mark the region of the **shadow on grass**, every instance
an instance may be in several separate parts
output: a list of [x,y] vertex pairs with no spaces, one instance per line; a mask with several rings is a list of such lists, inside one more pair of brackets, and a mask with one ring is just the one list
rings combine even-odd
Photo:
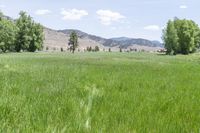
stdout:
[[162,56],[170,56],[164,53],[158,53],[155,55]]

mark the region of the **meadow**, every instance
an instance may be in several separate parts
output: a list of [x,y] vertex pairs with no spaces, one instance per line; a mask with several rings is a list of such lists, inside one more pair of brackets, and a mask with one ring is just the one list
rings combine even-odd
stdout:
[[0,132],[14,132],[25,133],[38,132],[45,133],[56,132],[60,133],[71,132],[86,132],[115,133],[178,133],[191,132],[195,133],[200,132],[200,54],[169,56],[146,53],[103,53],[77,53],[73,54],[65,53],[12,53],[0,55]]

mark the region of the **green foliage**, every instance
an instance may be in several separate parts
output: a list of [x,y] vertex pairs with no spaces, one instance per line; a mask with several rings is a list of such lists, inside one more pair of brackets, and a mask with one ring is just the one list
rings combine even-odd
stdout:
[[16,41],[17,39],[15,50],[18,52],[22,51],[20,50],[26,51],[33,52],[42,48],[43,40],[43,29],[41,25],[34,22],[31,17],[26,14],[26,12],[21,11],[20,13],[20,17],[17,19],[16,24],[19,30],[18,31]]
[[177,30],[175,29],[174,22],[173,22],[170,20],[167,25],[167,29],[163,31],[164,35],[163,34],[163,39],[165,43],[165,47],[167,51],[167,54],[176,54],[178,45],[178,41]]
[[20,52],[21,50],[26,51],[33,52],[37,50],[41,50],[42,49],[43,39],[44,39],[43,34],[43,27],[39,24],[34,22],[30,16],[29,16],[24,12],[20,12],[20,17],[15,21],[17,22],[7,19],[0,11],[0,48],[1,52],[11,51],[15,51]]
[[167,49],[167,54],[177,54],[175,53],[187,54],[195,52],[199,47],[200,41],[200,30],[197,24],[193,21],[184,19],[182,20],[175,18],[174,21],[169,20],[167,27],[163,32],[163,40],[165,44],[165,48]]
[[44,37],[43,32],[43,28],[40,24],[34,23],[32,23],[32,27],[31,30],[30,35],[32,38],[28,48],[28,51],[33,52],[35,52],[37,50],[42,50],[43,46],[42,47]]
[[97,46],[96,45],[94,51],[96,52],[100,51],[99,47]]
[[90,46],[91,47],[87,47],[87,51],[90,52],[92,51],[92,47]]
[[64,52],[64,50],[61,46],[61,50],[60,48],[61,52]]
[[69,43],[68,44],[70,48],[70,52],[71,50],[73,54],[75,50],[78,46],[78,37],[76,33],[77,32],[72,32],[70,35]]
[[3,18],[2,16],[1,18],[2,14],[0,17],[0,48],[1,52],[12,51],[14,50],[14,46],[16,37],[17,28],[14,23],[14,22]]
[[95,46],[95,48],[93,48],[90,46],[91,47],[87,47],[87,51],[90,52],[98,52],[100,50],[98,46]]
[[28,15],[24,12],[20,12],[20,17],[17,19],[16,24],[19,29],[18,33],[17,34],[17,39],[16,39],[17,41],[16,46],[15,48],[17,52],[20,52],[22,50],[27,50],[31,41],[31,37],[29,36],[31,32],[31,29],[32,21],[30,16],[26,16]]
[[96,52],[100,51],[99,47],[97,46],[96,45],[93,49],[91,46],[89,48],[88,46],[86,50],[89,52]]
[[121,46],[119,52],[122,52],[122,49]]
[[3,14],[0,10],[0,20],[4,19],[3,18]]

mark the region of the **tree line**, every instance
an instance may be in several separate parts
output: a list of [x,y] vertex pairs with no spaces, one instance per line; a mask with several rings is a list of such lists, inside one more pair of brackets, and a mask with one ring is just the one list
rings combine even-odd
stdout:
[[43,27],[38,23],[34,22],[32,18],[25,12],[21,11],[19,14],[19,18],[18,18],[15,20],[9,19],[2,14],[4,13],[0,13],[0,52],[18,52],[23,51],[34,52],[37,50],[41,50],[42,48],[44,38],[43,31]]
[[[19,14],[19,18],[15,20],[9,19],[3,15],[4,14],[0,12],[0,52],[18,52],[23,51],[34,52],[37,50],[42,50],[43,46],[44,36],[43,32],[43,28],[40,24],[35,22],[26,12],[21,11]],[[166,27],[163,31],[163,33],[162,37],[166,51],[167,54],[174,54],[172,55],[181,54],[188,54],[193,53],[199,49],[200,45],[200,29],[198,25],[194,21],[190,20],[174,18],[173,20],[169,20]],[[70,51],[73,53],[78,46],[78,35],[74,32],[73,31],[70,35],[69,43],[68,43]],[[99,47],[95,47],[93,50],[90,46],[89,48],[88,46],[87,51],[99,51]],[[120,49],[120,52],[122,52],[122,49]],[[109,49],[110,53],[111,49]]]
[[167,27],[163,30],[163,34],[162,38],[164,42],[165,47],[167,52],[165,53],[174,55],[179,54],[187,54],[194,53],[200,46],[200,30],[199,26],[195,22],[191,20],[181,19],[176,18],[173,20],[169,20],[167,24]]

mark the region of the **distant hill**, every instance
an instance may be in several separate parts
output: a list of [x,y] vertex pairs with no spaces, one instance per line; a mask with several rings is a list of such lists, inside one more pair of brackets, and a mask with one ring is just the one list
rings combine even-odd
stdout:
[[5,19],[13,21],[15,21],[15,20],[8,16],[5,15],[1,16]]
[[116,39],[111,39],[107,40],[104,44],[106,46],[113,46],[111,47],[116,46],[120,46],[122,48],[126,48],[130,46],[137,45],[143,46],[154,47],[163,47],[163,43],[162,45],[161,43],[148,40],[144,39],[139,39],[123,38],[114,38]]
[[152,41],[145,39],[138,39],[123,37],[116,38],[112,38],[108,39],[93,35],[88,34],[79,30],[76,30],[71,29],[67,30],[60,30],[57,32],[61,32],[67,35],[68,37],[72,31],[75,31],[78,35],[80,38],[85,39],[89,39],[101,44],[104,46],[109,47],[116,47],[116,46],[126,49],[131,46],[135,45],[151,47],[161,47],[162,49],[163,45],[163,44],[158,41]]
[[61,32],[67,35],[68,37],[73,31],[76,32],[78,34],[79,38],[86,39],[90,39],[97,42],[102,44],[106,42],[107,39],[97,36],[88,34],[88,33],[83,32],[79,30],[69,29],[65,29],[67,30],[58,30],[58,32]]
[[123,37],[119,37],[115,38],[110,38],[111,40],[118,41],[124,41],[131,40],[133,38]]
[[[49,50],[58,51],[62,49],[67,50],[69,37],[71,32],[75,30],[60,31],[54,30],[44,27],[44,33],[45,37],[44,44],[44,50]],[[90,47],[95,48],[93,47],[97,46],[101,49],[99,50],[108,49],[102,45],[103,44],[99,42],[92,39],[91,38],[96,38],[95,36],[91,36],[86,33],[76,30],[75,32],[78,34],[79,38],[79,45],[78,49],[81,51],[86,50],[87,47]],[[88,37],[92,37],[90,38],[86,38]],[[103,39],[99,39],[100,41]]]

